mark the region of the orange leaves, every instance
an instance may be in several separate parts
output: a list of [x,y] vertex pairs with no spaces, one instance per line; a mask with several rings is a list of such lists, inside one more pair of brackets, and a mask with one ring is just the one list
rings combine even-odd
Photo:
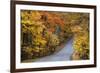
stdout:
[[[87,46],[83,48],[88,48],[89,44],[88,41],[89,43],[88,38],[89,40],[88,33],[88,26],[87,26],[89,22],[88,20],[88,16],[87,15],[83,15],[86,17],[84,18],[83,17],[81,13],[65,12],[58,12],[46,11],[42,11],[26,10],[22,10],[21,13],[21,17],[22,33],[26,33],[29,35],[27,35],[28,37],[31,33],[31,37],[27,38],[25,38],[26,42],[25,43],[29,42],[29,43],[26,48],[24,52],[29,53],[29,57],[31,54],[33,58],[33,54],[35,55],[36,53],[36,56],[40,56],[40,55],[41,54],[42,57],[43,56],[49,54],[53,51],[51,50],[55,51],[56,47],[65,42],[70,37],[74,35],[75,38],[76,36],[76,39],[74,39],[73,47],[81,51],[82,51],[82,45],[85,46],[85,45]],[[23,40],[23,37],[21,37],[22,39],[20,40],[23,41]],[[41,53],[44,53],[44,52],[48,54],[42,54]],[[23,34],[22,35],[22,36],[26,37]],[[22,45],[24,44],[23,43],[23,42],[22,41]],[[80,35],[83,34],[84,36]],[[82,31],[84,30],[85,32]],[[81,17],[81,21],[80,19]],[[84,21],[82,20],[84,19]],[[22,48],[24,47],[22,46]],[[32,39],[29,39],[30,38]],[[30,41],[27,41],[28,40]]]
[[60,16],[56,14],[55,14],[52,12],[48,12],[44,11],[46,12],[41,12],[41,15],[45,16],[47,19],[46,21],[50,23],[52,25],[50,26],[55,25],[60,25],[62,28],[64,24],[64,20],[62,20]]
[[34,20],[39,20],[41,18],[41,14],[37,11],[31,11],[31,18],[34,22]]
[[53,18],[55,19],[54,20],[56,24],[60,24],[62,27],[64,25],[64,21],[58,16],[57,16]]
[[48,28],[48,31],[53,32],[56,30],[54,28],[50,28],[49,30]]

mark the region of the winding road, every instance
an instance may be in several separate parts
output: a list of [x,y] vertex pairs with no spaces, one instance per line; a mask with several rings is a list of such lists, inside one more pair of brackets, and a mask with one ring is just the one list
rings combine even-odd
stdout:
[[70,39],[66,44],[63,49],[58,52],[55,53],[49,56],[48,56],[41,58],[38,59],[34,62],[48,62],[51,61],[49,62],[54,61],[66,61],[70,60],[70,58],[73,52],[73,48],[72,45],[73,39]]

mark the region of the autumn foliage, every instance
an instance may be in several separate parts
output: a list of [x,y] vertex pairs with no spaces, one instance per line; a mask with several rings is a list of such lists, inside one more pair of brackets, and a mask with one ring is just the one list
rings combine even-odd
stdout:
[[[28,59],[33,59],[41,57],[52,54],[53,53],[56,51],[58,46],[59,46],[68,40],[69,38],[74,37],[73,48],[74,46],[75,51],[78,51],[80,55],[79,54],[79,59],[85,59],[89,58],[89,37],[88,20],[88,14],[80,13],[76,13],[58,12],[42,11],[26,10],[21,10],[21,61]],[[73,57],[72,55],[72,59],[74,59]],[[81,52],[84,51],[84,53]]]

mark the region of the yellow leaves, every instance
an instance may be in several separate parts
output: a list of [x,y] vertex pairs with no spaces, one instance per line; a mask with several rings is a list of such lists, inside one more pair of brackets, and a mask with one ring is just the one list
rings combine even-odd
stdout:
[[39,20],[41,18],[41,14],[37,11],[31,11],[31,15],[29,16],[31,16],[31,20]]
[[33,48],[35,52],[39,52],[40,50],[40,48],[39,47],[35,47]]
[[[26,43],[28,47],[27,47],[25,52],[27,52],[31,54],[37,54],[35,53],[39,54],[35,56],[41,55],[40,54],[42,50],[44,54],[44,51],[48,53],[49,51],[49,54],[52,50],[55,51],[56,47],[59,46],[60,43],[63,43],[73,35],[74,35],[74,39],[73,44],[74,49],[78,52],[82,52],[85,49],[89,49],[89,34],[87,30],[88,30],[88,26],[87,26],[89,21],[86,18],[83,22],[83,19],[81,19],[82,21],[82,22],[81,24],[80,18],[84,18],[82,16],[83,12],[82,14],[80,13],[76,13],[70,12],[72,13],[56,12],[41,11],[27,10],[22,10],[21,13],[21,19],[22,33],[29,33],[31,34],[27,34],[32,36],[28,37],[28,39],[26,35],[26,40],[25,44]],[[86,22],[86,26],[85,24]],[[23,34],[22,36],[24,36]],[[28,41],[28,45],[27,43]],[[23,40],[23,37],[22,38]],[[22,44],[23,46],[23,43]],[[77,58],[78,60],[78,57]]]
[[31,56],[33,55],[32,52],[33,49],[30,47],[26,47],[26,48],[22,50]]
[[41,17],[39,12],[37,11],[30,11],[22,10],[21,13],[21,17],[22,21],[21,19],[21,24],[25,24],[30,25],[35,24],[33,25],[38,24],[35,22],[41,18]]
[[47,41],[43,39],[42,38],[40,42],[41,46],[46,46]]
[[76,34],[75,33],[73,44],[73,49],[74,47],[75,51],[77,51],[81,54],[79,56],[81,57],[79,58],[85,59],[89,58],[89,33],[87,31],[83,31],[83,32]]
[[21,18],[25,20],[28,20],[29,15],[27,11],[21,11]]
[[[41,49],[42,50],[45,49],[41,47],[45,47],[47,42],[45,39],[45,38],[42,37],[43,30],[46,29],[45,24],[44,26],[43,22],[39,21],[39,20],[41,17],[39,12],[37,11],[21,11],[21,18],[22,32],[25,33],[23,32],[27,33],[31,33],[32,35],[32,45],[29,47],[30,46],[26,47],[25,52],[31,55],[35,52],[35,53],[39,53]],[[32,47],[33,44],[34,47]]]
[[29,20],[22,20],[21,23],[24,24],[31,24],[33,23]]
[[58,36],[54,34],[53,33],[50,37],[50,45],[55,46],[59,45],[60,41],[58,38]]
[[71,31],[74,33],[80,32],[82,29],[83,28],[78,25],[75,26],[71,27]]
[[44,46],[46,45],[47,41],[43,38],[41,37],[43,36],[37,35],[36,36],[36,37],[33,42],[33,44],[39,46],[39,45],[43,47]]
[[43,28],[42,27],[38,27],[37,30],[38,35],[39,34],[43,32]]
[[33,50],[35,52],[40,53],[40,51],[46,49],[44,48],[38,47],[34,47]]
[[89,49],[88,43],[89,45],[89,38],[88,38],[84,36],[77,36],[79,37],[74,37],[74,46],[75,48],[79,48],[80,46],[81,49],[85,47],[82,47],[82,44],[85,44],[87,49],[88,47]]
[[69,13],[68,17],[71,21],[71,23],[76,23],[72,21],[74,21],[79,20],[82,14],[80,13]]

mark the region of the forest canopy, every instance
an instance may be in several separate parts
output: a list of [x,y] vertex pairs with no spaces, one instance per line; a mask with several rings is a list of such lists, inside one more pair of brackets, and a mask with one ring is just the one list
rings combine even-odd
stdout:
[[89,59],[89,13],[84,13],[66,12],[62,12],[44,11],[26,10],[21,10],[21,61],[28,59],[34,59],[45,56],[52,54],[56,51],[61,49],[63,48],[56,48],[63,44],[71,38],[73,38],[73,45],[74,51],[71,58],[72,60],[76,60]]

